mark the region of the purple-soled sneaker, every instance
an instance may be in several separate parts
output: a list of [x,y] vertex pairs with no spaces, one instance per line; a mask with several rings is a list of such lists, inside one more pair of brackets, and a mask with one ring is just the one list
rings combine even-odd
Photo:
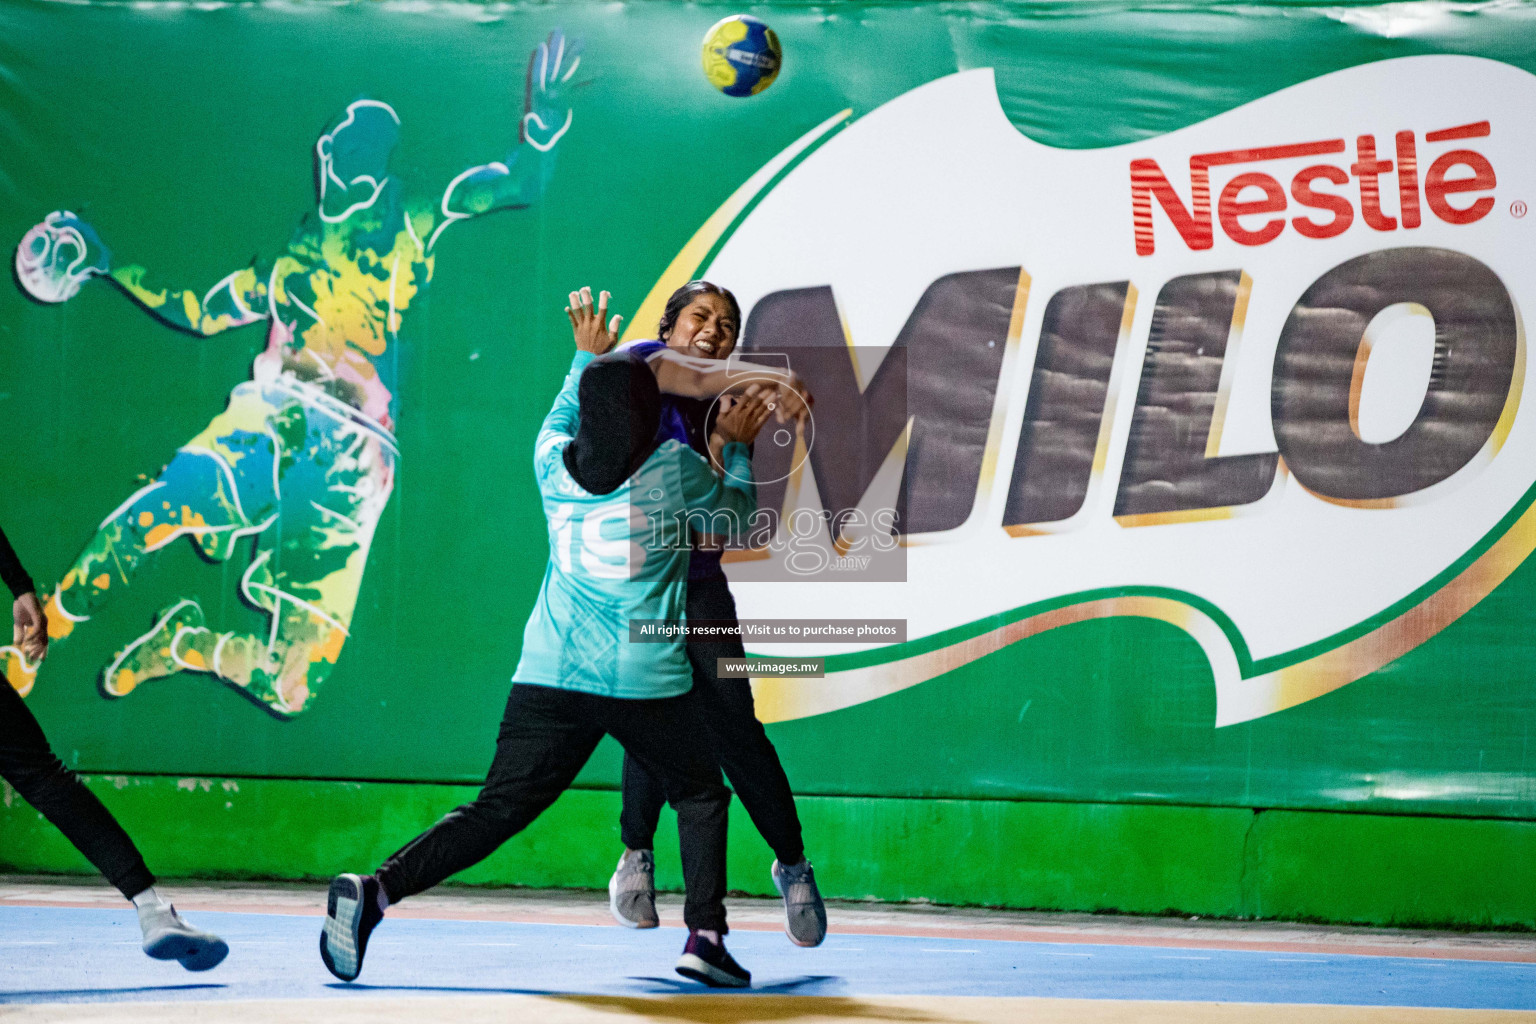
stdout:
[[723,943],[712,942],[695,931],[691,931],[683,952],[675,968],[680,975],[700,982],[706,986],[744,988],[750,986],[751,974],[736,962],[726,950]]

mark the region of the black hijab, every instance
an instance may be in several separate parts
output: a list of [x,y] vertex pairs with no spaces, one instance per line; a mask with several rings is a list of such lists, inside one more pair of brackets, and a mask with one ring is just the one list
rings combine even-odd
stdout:
[[564,465],[578,484],[590,493],[603,496],[617,489],[641,467],[658,446],[661,402],[655,376],[643,359],[629,352],[614,352],[594,360],[583,373],[579,383],[579,423],[576,434],[563,453]]

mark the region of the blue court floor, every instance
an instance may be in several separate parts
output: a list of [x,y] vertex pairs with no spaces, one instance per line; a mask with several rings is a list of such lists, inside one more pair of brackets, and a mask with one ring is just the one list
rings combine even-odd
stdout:
[[[260,1000],[346,1000],[366,996],[570,995],[642,997],[706,992],[671,971],[686,935],[679,927],[637,932],[612,926],[447,919],[387,919],[373,937],[362,976],[353,984],[340,984],[325,971],[317,954],[318,916],[281,913],[187,912],[193,923],[223,935],[232,949],[225,964],[197,975],[141,955],[135,916],[129,907],[0,906],[0,1004]],[[1173,946],[1039,942],[881,934],[838,934],[834,932],[821,949],[800,950],[775,931],[739,930],[731,934],[728,947],[754,975],[753,994],[810,997],[986,997],[1101,1001],[1136,1000],[1224,1003],[1445,1008],[1536,1011],[1536,963]]]

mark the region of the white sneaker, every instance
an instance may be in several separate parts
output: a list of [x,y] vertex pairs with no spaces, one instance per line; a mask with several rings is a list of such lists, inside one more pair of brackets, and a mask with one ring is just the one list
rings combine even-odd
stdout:
[[170,903],[162,902],[139,908],[138,914],[143,936],[142,950],[152,958],[164,960],[177,960],[189,971],[205,971],[217,966],[228,954],[228,945],[217,936],[194,928],[185,922]]

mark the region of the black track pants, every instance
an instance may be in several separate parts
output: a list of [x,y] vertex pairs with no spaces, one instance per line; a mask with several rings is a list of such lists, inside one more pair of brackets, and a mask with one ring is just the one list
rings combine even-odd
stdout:
[[28,802],[64,835],[128,899],[153,885],[155,881],[134,843],[96,796],[54,755],[43,732],[29,708],[11,686],[0,677],[0,775]]
[[[717,658],[743,658],[744,649],[738,638],[690,642],[687,648],[693,671],[694,690],[715,756],[753,822],[780,862],[790,866],[803,860],[802,832],[791,787],[776,751],[757,718],[748,679],[721,679],[716,676]],[[643,762],[626,754],[623,768],[621,826],[622,841],[628,849],[651,849],[666,794],[662,782]],[[726,580],[689,581],[686,612],[689,620],[736,620],[736,609]]]
[[626,749],[626,756],[644,764],[663,782],[664,793],[677,810],[683,870],[687,891],[684,915],[689,928],[725,932],[726,838],[729,796],[707,742],[692,693],[658,700],[625,700],[536,685],[512,685],[487,781],[475,801],[457,808],[389,858],[377,873],[391,903],[428,889],[454,873],[479,862],[527,826],[569,786],[606,732]]

